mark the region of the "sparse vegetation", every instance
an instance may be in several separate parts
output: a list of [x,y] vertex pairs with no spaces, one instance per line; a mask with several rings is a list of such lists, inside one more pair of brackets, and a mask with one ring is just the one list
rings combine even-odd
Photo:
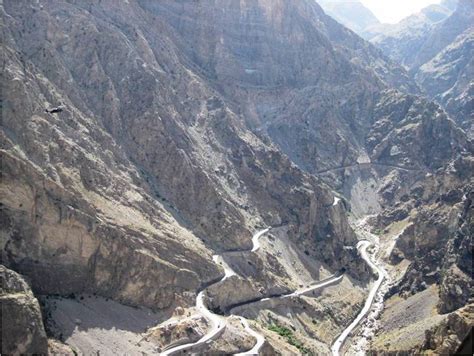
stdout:
[[383,231],[380,229],[377,228],[373,230],[373,234],[374,234],[378,236],[382,235]]
[[293,332],[293,331],[286,327],[275,324],[272,324],[267,326],[268,329],[276,333],[286,339],[287,342],[291,345],[295,347],[303,354],[307,355],[312,354],[310,350],[306,347],[304,345],[301,341],[296,338]]

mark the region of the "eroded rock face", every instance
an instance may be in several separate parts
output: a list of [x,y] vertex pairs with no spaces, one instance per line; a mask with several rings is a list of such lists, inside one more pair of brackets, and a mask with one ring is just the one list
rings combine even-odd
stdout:
[[198,341],[205,333],[208,328],[207,322],[204,318],[195,316],[194,319],[190,317],[180,321],[178,324],[177,322],[170,324],[162,324],[149,330],[145,336],[145,340],[152,341],[156,344],[160,345],[160,349],[163,350],[164,346],[185,344]]
[[[472,38],[474,18],[474,8],[471,0],[461,0],[454,4],[445,3],[437,6],[446,10],[443,16],[427,16],[430,12],[410,17],[391,28],[386,29],[370,40],[379,47],[395,61],[408,67],[416,81],[429,97],[440,103],[454,120],[462,127],[472,135],[473,101],[473,83]],[[429,10],[431,6],[424,10]]]
[[[177,29],[162,12],[155,13],[151,3],[134,1],[67,2],[58,0],[45,3],[6,1],[2,4],[3,34],[2,59],[5,64],[2,139],[2,158],[4,174],[2,178],[2,245],[8,265],[29,276],[35,291],[46,294],[95,293],[130,304],[162,309],[193,303],[193,292],[221,277],[222,273],[212,262],[212,250],[249,249],[255,227],[287,224],[292,239],[315,251],[314,258],[324,258],[336,271],[350,259],[342,246],[355,244],[355,238],[346,221],[344,208],[331,209],[333,194],[315,178],[301,171],[266,138],[261,138],[249,131],[237,108],[215,86],[215,78],[204,73],[189,60],[189,52],[182,42],[191,36],[185,28]],[[268,20],[268,34],[278,24],[259,11],[270,8],[264,2],[257,7],[249,3],[245,8]],[[304,72],[294,73],[287,69],[284,83],[305,78]],[[239,74],[222,65],[220,81],[228,83],[225,78]],[[274,11],[295,11],[291,2],[283,1]],[[294,38],[293,19],[284,26],[288,38]],[[65,108],[57,114],[44,111],[60,104]],[[276,79],[272,73],[261,84],[274,84]],[[203,9],[216,8],[210,1]],[[273,72],[279,72],[282,62]]]
[[465,306],[473,295],[473,283],[472,279],[473,273],[472,257],[473,247],[472,239],[474,223],[473,219],[474,215],[474,207],[473,203],[474,193],[472,185],[465,188],[464,195],[460,204],[460,211],[456,228],[454,232],[454,238],[449,242],[444,260],[443,267],[444,272],[441,279],[440,292],[441,301],[438,307],[442,313],[451,312]]
[[472,305],[462,309],[455,313],[450,314],[447,318],[441,325],[426,332],[426,341],[424,345],[424,350],[429,350],[436,354],[443,354],[452,353],[455,349],[458,353],[462,344],[469,336],[470,332],[472,336],[472,328],[474,324],[474,320],[472,316],[474,311]]
[[[457,36],[452,43],[446,47],[432,59],[421,66],[416,74],[416,79],[429,95],[443,105],[452,118],[456,120],[472,137],[474,132],[472,123],[474,116],[474,107],[473,103],[474,85],[472,78],[474,73],[473,51],[474,45],[474,25]],[[468,10],[466,11],[474,11],[474,9]]]
[[40,307],[38,301],[34,296],[28,284],[22,276],[0,264],[0,275],[1,283],[0,298],[2,313],[1,333],[2,337],[2,354],[48,354],[48,342],[44,328]]
[[[344,169],[370,163],[375,167],[375,173],[383,177],[391,173],[390,168],[401,167],[419,171],[436,169],[455,157],[463,149],[466,140],[439,107],[426,100],[389,89],[393,85],[409,93],[418,91],[401,69],[385,59],[374,49],[324,15],[320,8],[305,2],[288,3],[282,0],[269,6],[265,3],[234,2],[218,6],[213,1],[196,7],[189,3],[160,4],[141,0],[140,5],[158,17],[171,13],[165,20],[182,39],[178,45],[201,74],[213,78],[226,99],[240,108],[247,124],[263,139],[271,138],[298,166],[311,173],[322,174],[327,183],[342,190],[348,178],[344,176]],[[252,20],[246,32],[242,33],[241,27],[248,18]],[[281,46],[287,37],[293,39],[287,46]],[[292,18],[300,18],[299,25],[292,25]],[[209,18],[213,19],[212,30],[206,25]],[[187,21],[180,21],[180,14],[187,14]],[[236,13],[244,14],[248,17],[233,18]],[[261,38],[253,36],[257,30],[262,32]],[[271,57],[270,48],[279,54]],[[297,58],[291,53],[302,53]],[[221,11],[223,5],[229,11]]]
[[[466,237],[472,227],[470,221],[472,186],[466,178],[465,174],[472,169],[472,157],[465,157],[454,161],[450,168],[435,175],[430,174],[410,187],[408,191],[402,191],[394,199],[400,201],[391,208],[387,208],[378,218],[378,226],[382,228],[393,223],[402,223],[406,226],[396,241],[393,255],[395,264],[400,263],[400,258],[411,260],[412,264],[405,277],[401,290],[414,292],[418,288],[425,289],[427,284],[440,283],[443,278],[464,280],[463,275],[470,275],[470,267],[472,259],[472,250]],[[459,296],[462,301],[458,304],[455,299],[442,298],[443,302],[457,304],[456,308],[441,308],[442,312],[452,311],[466,304],[468,300],[464,291]],[[455,294],[459,292],[459,288],[445,288],[441,287],[441,295],[446,292]],[[465,288],[469,289],[465,282],[461,282]]]
[[[219,271],[209,262],[201,255],[166,237],[166,230],[159,230],[150,225],[133,207],[123,210],[118,224],[110,222],[86,201],[52,181],[38,174],[31,166],[5,153],[2,158],[5,168],[2,183],[2,193],[4,208],[2,212],[2,242],[8,264],[30,277],[34,291],[41,294],[99,293],[131,304],[160,309],[169,307],[174,301],[174,292],[178,290],[191,290],[199,286],[199,270],[203,267],[203,283],[218,277]],[[160,248],[165,242],[170,256],[166,261],[160,260]],[[173,265],[172,260],[187,250],[187,260]],[[43,186],[32,186],[31,182],[44,182]],[[182,238],[191,237],[190,233],[183,230]],[[164,288],[155,289],[156,282]],[[192,264],[201,265],[197,269]]]
[[[393,198],[398,202],[392,208],[387,208],[378,216],[379,232],[386,227],[403,226],[402,230],[394,242],[394,247],[389,260],[398,281],[388,294],[390,307],[382,313],[383,329],[391,329],[397,339],[390,341],[390,335],[381,330],[371,346],[372,351],[382,354],[393,352],[412,352],[417,353],[423,350],[432,350],[436,353],[455,353],[473,324],[472,315],[472,248],[471,244],[472,228],[472,183],[468,177],[473,168],[472,157],[460,157],[449,165],[438,170],[436,174],[429,174],[412,185],[408,190]],[[399,330],[397,322],[401,317],[395,317],[404,304],[416,299],[426,294],[433,303],[429,316],[413,313],[413,321]],[[419,330],[426,330],[426,335],[419,334]],[[405,343],[397,340],[410,340]]]
[[[265,0],[236,2],[229,0],[223,2],[209,1],[201,3],[197,6],[191,2],[158,3],[148,0],[138,0],[140,6],[170,24],[176,33],[182,36],[177,43],[187,56],[191,66],[196,66],[200,73],[216,80],[227,93],[239,94],[239,87],[247,90],[297,88],[303,89],[305,86],[326,83],[330,80],[350,82],[355,79],[370,76],[412,90],[417,88],[402,69],[380,55],[380,52],[326,15],[316,2],[310,1],[291,2],[284,0],[269,2]],[[262,109],[256,107],[258,114],[263,114]],[[350,78],[345,77],[350,72]]]

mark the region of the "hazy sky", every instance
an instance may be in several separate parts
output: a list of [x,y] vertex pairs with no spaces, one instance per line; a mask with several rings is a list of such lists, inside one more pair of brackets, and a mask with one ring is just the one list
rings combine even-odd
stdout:
[[424,7],[428,5],[441,2],[439,0],[359,0],[376,15],[381,22],[390,23],[395,23],[407,16],[413,13],[417,12]]

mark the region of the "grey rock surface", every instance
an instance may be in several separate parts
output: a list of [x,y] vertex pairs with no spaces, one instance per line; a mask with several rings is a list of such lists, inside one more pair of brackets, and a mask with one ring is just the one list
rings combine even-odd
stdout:
[[0,277],[1,281],[0,300],[2,313],[1,332],[1,350],[2,354],[33,354],[46,355],[48,352],[48,342],[43,324],[42,315],[38,301],[33,294],[28,284],[22,276],[0,264]]
[[427,7],[421,12],[406,19],[388,29],[380,30],[381,33],[371,38],[371,42],[383,50],[389,57],[408,68],[416,81],[428,97],[440,103],[454,120],[472,136],[472,124],[474,120],[473,98],[473,65],[472,34],[474,30],[474,3],[469,0],[461,0],[457,2],[445,2]]

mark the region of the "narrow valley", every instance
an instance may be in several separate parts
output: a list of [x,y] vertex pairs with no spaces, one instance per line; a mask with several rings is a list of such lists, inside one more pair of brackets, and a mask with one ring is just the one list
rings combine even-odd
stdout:
[[[445,355],[468,349],[474,324],[473,243],[474,179],[473,102],[473,0],[426,1],[426,7],[395,24],[385,24],[367,1],[329,0],[0,0],[1,119],[0,134],[0,212],[2,355],[321,355]],[[393,9],[396,0],[384,0],[379,9]]]

